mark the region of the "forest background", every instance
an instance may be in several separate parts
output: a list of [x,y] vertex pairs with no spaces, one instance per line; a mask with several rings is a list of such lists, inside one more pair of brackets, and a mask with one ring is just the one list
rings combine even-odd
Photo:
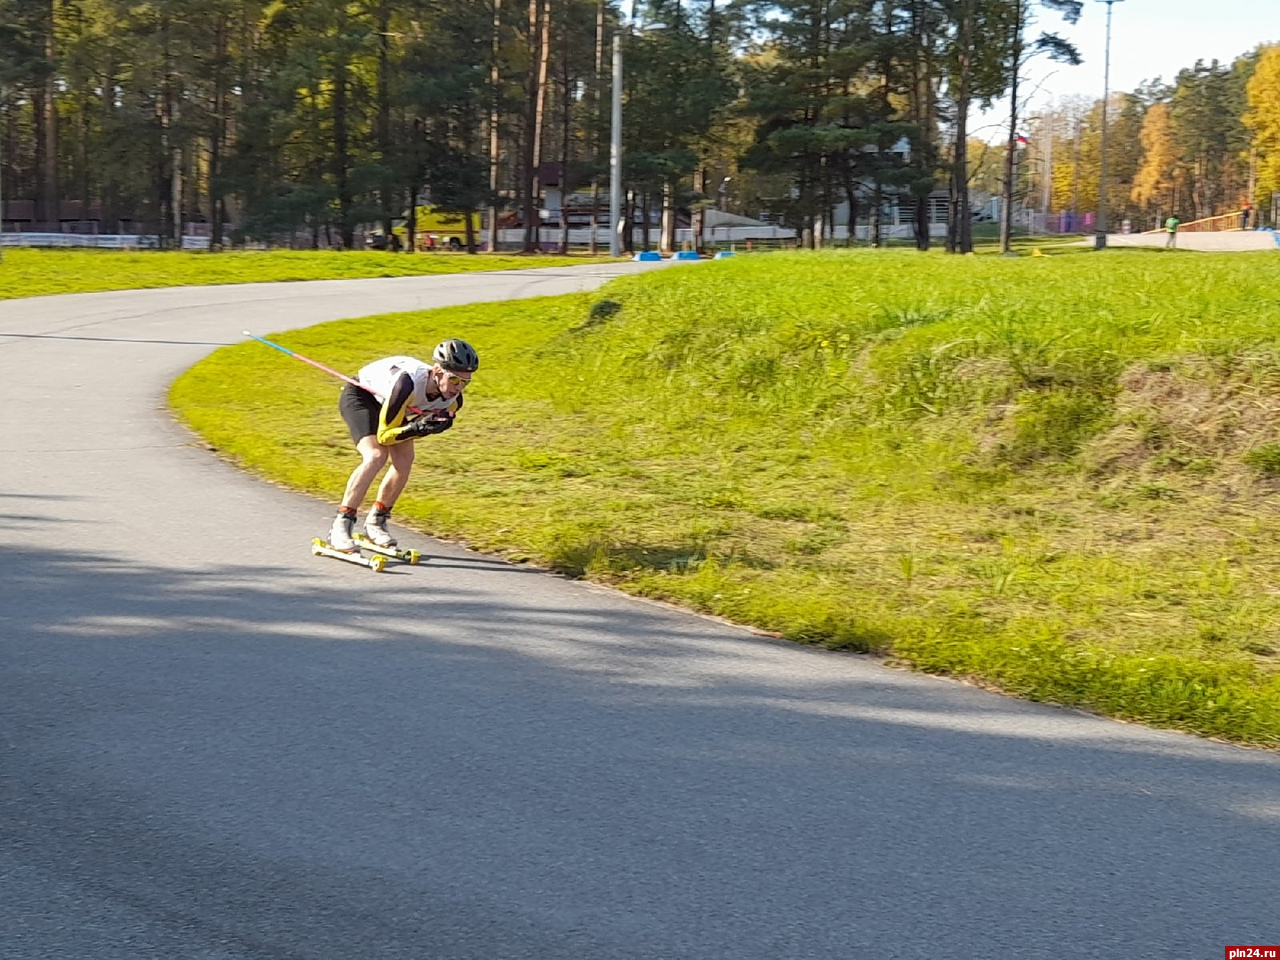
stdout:
[[[607,190],[610,47],[619,35],[624,54],[624,177],[627,211],[664,209],[664,232],[680,207],[698,223],[710,205],[794,227],[808,246],[824,242],[836,206],[847,200],[878,243],[878,220],[890,195],[915,212],[918,246],[927,247],[929,195],[948,191],[948,251],[972,249],[972,190],[1002,193],[1026,208],[1081,213],[1098,207],[1103,115],[1107,116],[1109,220],[1149,229],[1173,212],[1187,220],[1255,207],[1265,223],[1280,187],[1280,46],[1260,46],[1228,64],[1197,62],[1172,80],[1113,93],[1108,104],[1078,97],[1028,115],[1027,67],[1038,56],[1074,62],[1079,55],[1053,28],[1080,15],[1081,0],[643,0],[623,7],[605,0],[0,0],[0,192],[50,222],[72,213],[145,226],[170,242],[192,221],[207,223],[214,248],[247,241],[293,246],[355,246],[363,224],[390,225],[422,197],[441,212],[496,212],[490,221],[524,226],[530,250],[547,180],[598,199]],[[969,135],[970,112],[1002,99],[1012,104],[1003,143],[992,146]]]

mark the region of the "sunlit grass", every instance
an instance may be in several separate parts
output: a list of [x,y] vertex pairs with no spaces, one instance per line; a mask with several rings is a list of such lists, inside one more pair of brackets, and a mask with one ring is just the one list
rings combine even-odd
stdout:
[[[1191,255],[1146,251],[1007,259],[855,251],[744,257],[617,280],[600,293],[340,322],[280,336],[283,343],[343,370],[399,350],[421,355],[442,335],[464,335],[478,346],[484,361],[457,429],[423,444],[432,480],[412,483],[395,514],[402,523],[814,643],[882,653],[927,670],[968,676],[1024,696],[1255,743],[1280,743],[1280,467],[1280,258],[1272,254]],[[174,406],[218,450],[268,477],[334,498],[354,463],[330,380],[256,344],[220,350],[174,385]]]
[[545,267],[598,262],[588,257],[535,256],[439,253],[413,255],[368,251],[255,251],[218,253],[5,248],[0,263],[0,299],[56,294],[193,285],[410,276]]

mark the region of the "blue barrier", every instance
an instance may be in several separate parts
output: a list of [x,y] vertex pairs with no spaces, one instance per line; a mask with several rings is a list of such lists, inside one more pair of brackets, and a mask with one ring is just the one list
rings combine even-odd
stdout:
[[688,251],[680,251],[675,254],[674,259],[680,261],[696,261],[700,259],[699,254],[695,251],[690,250]]
[[652,261],[660,261],[662,258],[658,252],[654,251],[642,251],[635,254],[633,258],[634,261],[643,261],[647,262]]
[[733,256],[733,251],[719,251],[714,255],[714,259],[718,260],[723,259],[729,258]]

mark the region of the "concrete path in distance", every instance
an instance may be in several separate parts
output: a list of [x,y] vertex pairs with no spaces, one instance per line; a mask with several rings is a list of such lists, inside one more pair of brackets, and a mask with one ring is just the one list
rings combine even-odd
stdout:
[[332,507],[239,474],[171,421],[163,399],[172,377],[221,343],[343,316],[588,288],[644,264],[459,276],[159,290],[0,302],[0,741],[0,957],[4,960],[244,960],[332,958],[336,960],[661,960],[1222,958],[1224,945],[1280,943],[1280,757],[995,696],[960,684],[888,669],[868,658],[812,650],[409,535],[429,561],[378,575],[308,554],[309,539],[325,531]]
[[[1231,252],[1265,250],[1280,251],[1280,234],[1269,231],[1249,231],[1200,232],[1179,232],[1177,238],[1177,249],[1207,252]],[[1110,234],[1107,239],[1108,245],[1114,247],[1162,247],[1166,246],[1167,234],[1155,234]],[[1093,241],[1088,239],[1087,244],[1092,245]]]

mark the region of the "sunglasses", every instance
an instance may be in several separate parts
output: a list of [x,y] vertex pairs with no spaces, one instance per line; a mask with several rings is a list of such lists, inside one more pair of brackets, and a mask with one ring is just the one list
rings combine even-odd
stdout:
[[462,376],[451,372],[443,368],[440,369],[445,375],[447,382],[454,385],[465,385],[471,382],[471,376]]

